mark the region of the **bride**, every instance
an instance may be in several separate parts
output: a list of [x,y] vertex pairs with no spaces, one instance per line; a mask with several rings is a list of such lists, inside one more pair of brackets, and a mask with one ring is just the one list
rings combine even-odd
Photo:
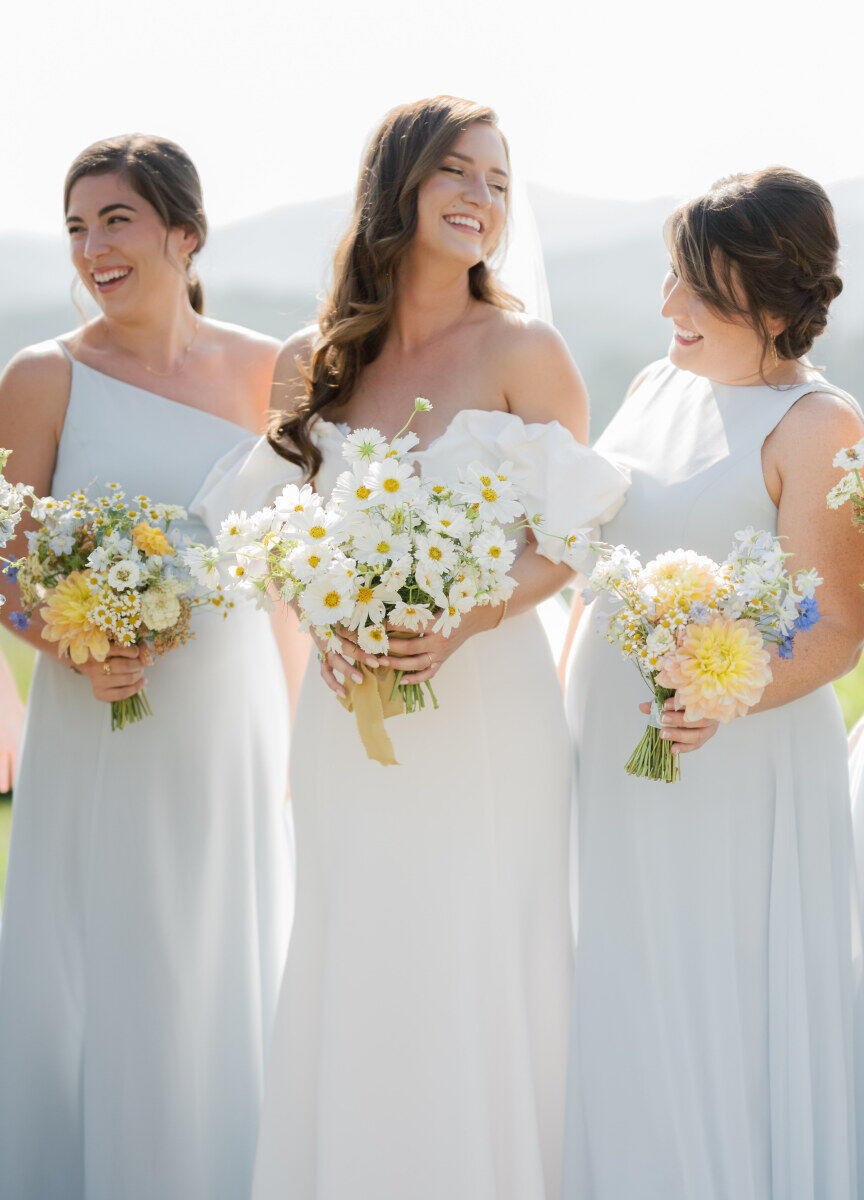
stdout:
[[[295,921],[270,1058],[253,1194],[256,1200],[509,1200],[552,1200],[559,1195],[571,950],[567,877],[570,774],[568,740],[555,668],[534,607],[568,582],[559,540],[541,535],[523,544],[512,572],[519,583],[509,603],[474,609],[448,638],[433,634],[392,645],[390,658],[367,657],[348,635],[304,680],[293,735],[291,779],[298,862]],[[374,425],[389,440],[404,424],[418,394],[430,399],[433,412],[416,420],[418,469],[452,485],[468,465],[510,463],[530,513],[542,512],[548,530],[563,532],[618,510],[626,484],[618,469],[585,447],[589,410],[584,385],[558,333],[523,316],[487,264],[506,231],[510,163],[491,109],[449,96],[395,109],[373,137],[361,170],[352,223],[336,254],[333,286],[316,327],[290,338],[277,361],[273,405],[283,410],[266,440],[239,448],[216,467],[198,502],[213,526],[231,507],[254,511],[290,481],[309,479],[327,496],[345,464],[339,453],[346,431]],[[357,660],[400,667],[407,682],[434,679],[440,706],[387,722],[400,767],[367,760],[353,721],[334,698]]]

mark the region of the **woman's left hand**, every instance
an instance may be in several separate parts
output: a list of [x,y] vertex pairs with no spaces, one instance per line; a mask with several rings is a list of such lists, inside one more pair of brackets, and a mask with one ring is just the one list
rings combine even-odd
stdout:
[[[674,697],[666,700],[661,720],[663,727],[660,736],[665,740],[673,740],[671,750],[673,754],[681,754],[697,750],[713,737],[718,728],[718,722],[712,720],[688,721],[681,709],[677,708]],[[648,715],[651,710],[651,702],[644,702],[639,705],[639,710]]]
[[399,685],[418,684],[433,679],[442,665],[469,637],[495,627],[500,615],[501,605],[477,606],[464,614],[461,621],[448,636],[432,632],[406,637],[390,637],[388,654],[379,656],[378,665],[404,672]]

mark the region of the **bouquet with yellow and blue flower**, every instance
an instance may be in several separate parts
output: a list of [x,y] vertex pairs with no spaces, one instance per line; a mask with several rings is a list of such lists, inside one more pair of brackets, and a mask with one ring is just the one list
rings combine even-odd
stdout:
[[796,633],[810,629],[820,618],[814,590],[822,581],[814,570],[799,571],[794,577],[785,568],[786,554],[773,534],[748,528],[736,533],[733,549],[723,564],[683,548],[662,554],[645,565],[628,548],[581,540],[600,555],[589,580],[589,594],[608,592],[619,601],[609,619],[605,637],[635,664],[653,696],[651,723],[626,766],[628,774],[672,783],[680,778],[680,765],[668,742],[660,737],[660,718],[665,702],[674,695],[688,720],[731,721],[757,704],[772,678],[768,645],[775,644],[780,658],[792,658]]
[[[21,610],[11,613],[10,620],[19,631],[27,628],[36,610],[43,621],[42,638],[53,643],[78,666],[90,659],[104,663],[112,644],[126,646],[144,644],[156,656],[167,652],[194,636],[189,623],[193,609],[204,604],[227,610],[234,606],[218,587],[196,584],[181,554],[189,540],[171,524],[187,517],[183,507],[156,503],[142,494],[128,504],[119,484],[109,483],[106,494],[92,499],[81,489],[63,499],[35,497],[31,488],[18,489],[17,498],[7,497],[16,512],[16,524],[26,507],[37,528],[26,531],[28,554],[6,564],[6,574],[17,583],[22,603]],[[126,699],[112,702],[112,730],[153,714],[144,690]]]

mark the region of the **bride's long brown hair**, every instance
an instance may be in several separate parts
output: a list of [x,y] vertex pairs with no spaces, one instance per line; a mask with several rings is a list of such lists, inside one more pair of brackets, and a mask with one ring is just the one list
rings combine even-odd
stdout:
[[[311,427],[324,409],[346,403],[356,387],[363,369],[381,353],[394,312],[398,266],[414,236],[417,225],[417,194],[421,185],[441,163],[464,129],[480,121],[498,130],[496,113],[488,106],[449,96],[438,96],[398,107],[389,113],[371,141],[361,167],[352,220],[335,254],[333,284],[319,312],[318,331],[308,370],[303,369],[307,395],[292,412],[274,412],[268,434],[269,443],[283,457],[302,468],[307,479],[313,479],[321,464],[321,454],[311,438]],[[504,290],[484,260],[467,271],[471,296],[497,307],[520,310],[523,305]],[[508,166],[510,153],[502,135]]]

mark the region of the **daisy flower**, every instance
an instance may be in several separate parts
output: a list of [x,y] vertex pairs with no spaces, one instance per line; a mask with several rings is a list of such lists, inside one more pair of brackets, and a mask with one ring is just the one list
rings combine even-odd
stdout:
[[842,449],[838,452],[833,461],[834,466],[848,471],[859,470],[864,466],[864,438],[855,445]]
[[364,464],[361,470],[356,469],[343,472],[338,476],[332,492],[332,502],[344,512],[362,511],[373,506],[371,482]]
[[316,575],[305,588],[300,596],[299,602],[304,619],[317,627],[327,626],[339,623],[348,618],[353,610],[356,591],[356,579],[340,567]]
[[505,572],[509,569],[515,558],[515,543],[507,539],[503,529],[499,527],[496,529],[488,528],[472,541],[470,550],[484,569]]
[[418,493],[421,482],[410,464],[392,458],[384,461],[372,463],[369,473],[372,490],[372,503],[396,506],[412,501]]
[[470,503],[476,504],[480,518],[485,521],[493,521],[504,524],[519,517],[524,510],[515,496],[515,489],[505,475],[497,473],[484,467],[478,463],[474,463],[461,474],[460,495]]
[[364,463],[379,462],[385,458],[388,448],[388,444],[380,432],[373,428],[361,428],[351,432],[347,435],[342,448],[342,455],[348,462]]
[[392,625],[414,632],[422,630],[432,619],[434,615],[433,610],[426,605],[404,601],[400,599],[394,605],[389,616],[389,620]]
[[373,654],[385,654],[390,646],[387,634],[383,626],[377,625],[362,627],[358,632],[358,644],[365,652]]
[[110,586],[117,590],[122,590],[136,587],[141,578],[141,571],[137,563],[129,560],[120,560],[109,569],[107,578]]
[[457,562],[457,556],[455,548],[445,537],[435,533],[415,535],[414,540],[415,556],[419,567],[431,570],[438,574],[443,574],[454,569]]

